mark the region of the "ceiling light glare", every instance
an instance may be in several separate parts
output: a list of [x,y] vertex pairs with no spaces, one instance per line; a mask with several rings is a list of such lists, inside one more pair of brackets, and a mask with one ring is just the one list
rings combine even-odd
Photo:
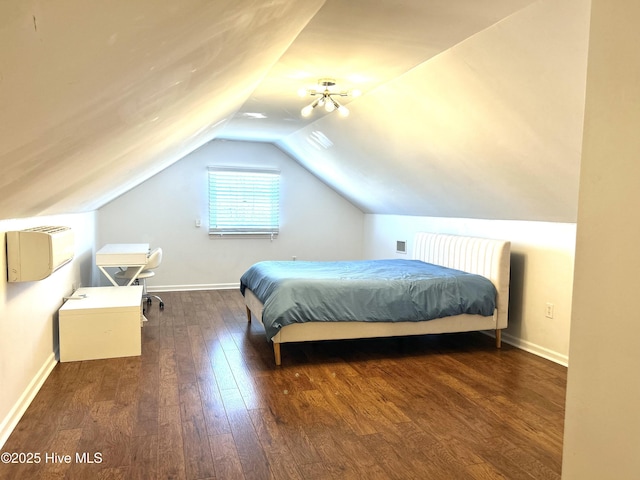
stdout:
[[243,117],[255,119],[264,119],[268,117],[264,114],[259,112],[246,112],[242,113],[242,115]]
[[333,146],[333,142],[322,132],[316,130],[311,133],[308,138],[311,144],[316,147],[322,147],[323,149],[327,149]]

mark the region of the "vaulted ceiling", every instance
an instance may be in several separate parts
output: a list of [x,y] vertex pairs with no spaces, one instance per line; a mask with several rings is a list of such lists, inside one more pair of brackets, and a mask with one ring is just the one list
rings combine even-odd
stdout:
[[[0,219],[95,210],[214,138],[272,142],[366,212],[501,219],[575,222],[582,133],[590,1],[586,0],[269,0],[185,0],[181,2],[158,0],[103,2],[26,0],[0,4]],[[350,117],[315,110],[310,118],[301,118],[300,108],[310,102],[295,93],[325,77],[335,78],[339,89],[361,89],[363,96],[347,100]]]

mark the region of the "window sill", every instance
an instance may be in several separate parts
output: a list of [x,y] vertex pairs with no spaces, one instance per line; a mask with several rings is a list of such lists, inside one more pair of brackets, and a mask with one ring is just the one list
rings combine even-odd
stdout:
[[209,232],[210,239],[268,239],[273,240],[278,237],[278,233],[247,232]]

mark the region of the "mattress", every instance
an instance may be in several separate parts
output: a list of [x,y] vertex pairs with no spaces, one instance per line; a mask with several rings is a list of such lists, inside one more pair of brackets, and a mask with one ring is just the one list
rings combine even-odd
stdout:
[[466,313],[487,316],[493,315],[496,307],[496,289],[491,281],[482,276],[415,260],[392,259],[388,260],[345,261],[337,262],[274,261],[260,262],[249,268],[241,278],[240,287],[243,294],[248,287],[264,305],[262,319],[268,338],[272,338],[285,325],[312,321],[325,322],[349,321],[390,322],[423,321]]

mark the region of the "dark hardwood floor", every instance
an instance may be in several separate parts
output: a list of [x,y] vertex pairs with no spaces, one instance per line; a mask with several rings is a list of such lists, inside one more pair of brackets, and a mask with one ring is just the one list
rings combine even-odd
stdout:
[[40,463],[0,464],[0,479],[68,478],[81,479],[421,479],[560,479],[566,368],[506,345],[497,351],[491,338],[482,333],[282,345],[282,367],[274,366],[273,353],[260,322],[247,323],[240,293],[235,291],[178,292],[162,294],[166,309],[160,312],[156,303],[147,312],[148,321],[143,328],[143,354],[139,357],[64,363],[57,365],[1,451],[40,455]]

